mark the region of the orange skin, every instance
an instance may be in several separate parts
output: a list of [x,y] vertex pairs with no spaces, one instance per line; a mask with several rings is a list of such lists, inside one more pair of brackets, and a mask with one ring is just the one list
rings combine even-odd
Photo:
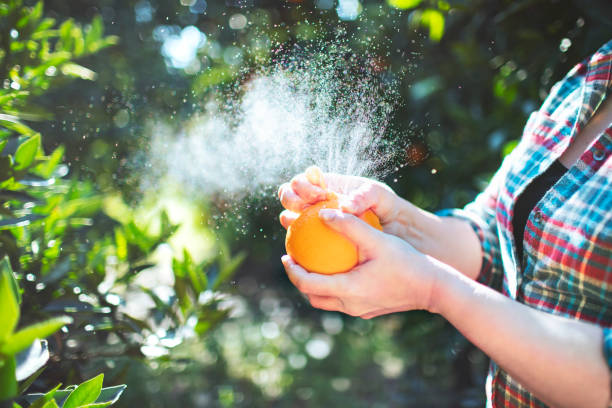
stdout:
[[[308,271],[324,274],[333,274],[346,272],[357,266],[359,259],[358,249],[355,244],[340,233],[328,227],[319,217],[319,210],[324,209],[339,209],[338,199],[331,196],[329,200],[319,202],[304,209],[288,229],[285,243],[288,254],[300,265]],[[382,232],[382,227],[378,218],[372,210],[368,210],[358,217]]]

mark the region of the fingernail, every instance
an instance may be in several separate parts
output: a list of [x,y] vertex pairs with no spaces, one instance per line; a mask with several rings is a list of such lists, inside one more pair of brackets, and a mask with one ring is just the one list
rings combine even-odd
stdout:
[[324,220],[326,221],[330,221],[336,218],[337,214],[336,210],[330,209],[321,209],[319,212],[319,217]]
[[290,261],[290,259],[289,255],[284,255],[281,257],[281,261],[284,265],[288,265]]

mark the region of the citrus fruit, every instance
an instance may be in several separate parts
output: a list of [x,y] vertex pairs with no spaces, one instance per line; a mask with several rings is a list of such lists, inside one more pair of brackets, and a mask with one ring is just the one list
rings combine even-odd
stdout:
[[[287,252],[294,260],[306,270],[323,274],[334,274],[348,271],[358,264],[358,248],[347,238],[326,225],[319,217],[318,213],[322,208],[339,209],[337,198],[332,195],[330,199],[315,204],[304,209],[288,229],[285,243]],[[379,220],[373,211],[368,210],[358,218],[360,218],[375,228],[382,230]]]

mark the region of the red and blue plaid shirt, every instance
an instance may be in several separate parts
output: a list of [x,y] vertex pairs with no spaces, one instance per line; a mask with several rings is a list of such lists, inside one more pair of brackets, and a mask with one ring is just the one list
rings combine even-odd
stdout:
[[[483,266],[477,280],[526,305],[553,314],[595,323],[604,329],[604,355],[612,368],[612,124],[605,130],[579,159],[539,201],[529,215],[524,234],[523,266],[521,268],[513,235],[512,221],[514,204],[525,188],[560,156],[592,116],[607,95],[612,97],[612,40],[590,57],[573,68],[564,79],[555,85],[540,109],[530,116],[519,144],[506,158],[486,189],[462,210],[453,210],[450,215],[468,218],[479,237],[483,251]],[[492,361],[487,381],[487,407],[539,407],[546,406]]]

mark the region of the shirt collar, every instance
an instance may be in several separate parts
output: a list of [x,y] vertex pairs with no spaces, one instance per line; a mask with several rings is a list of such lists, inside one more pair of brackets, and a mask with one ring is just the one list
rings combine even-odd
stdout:
[[577,126],[578,131],[583,128],[590,119],[606,97],[610,95],[612,87],[612,40],[610,40],[595,52],[586,62],[586,72],[583,90],[582,103],[578,119]]

